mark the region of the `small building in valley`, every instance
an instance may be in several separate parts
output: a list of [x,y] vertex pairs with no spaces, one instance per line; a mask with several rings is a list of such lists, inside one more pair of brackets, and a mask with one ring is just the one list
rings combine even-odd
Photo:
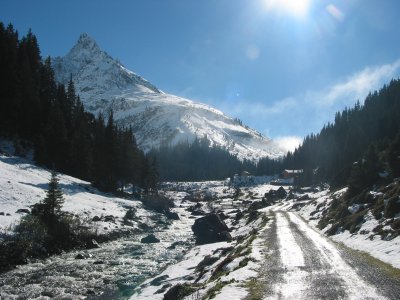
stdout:
[[282,172],[281,176],[283,179],[298,178],[303,172],[303,170],[301,169],[286,169]]

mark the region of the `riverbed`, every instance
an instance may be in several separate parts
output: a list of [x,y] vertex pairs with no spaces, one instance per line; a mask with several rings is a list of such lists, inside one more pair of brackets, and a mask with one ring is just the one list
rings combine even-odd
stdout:
[[[151,229],[145,232],[110,242],[102,244],[101,248],[82,251],[75,251],[51,257],[45,260],[33,261],[26,265],[19,266],[14,270],[0,275],[0,294],[3,299],[44,299],[48,298],[59,299],[128,299],[135,289],[140,289],[140,284],[146,279],[157,275],[167,266],[180,260],[186,251],[192,247],[194,243],[191,227],[194,221],[185,209],[186,205],[181,203],[182,193],[177,193],[175,199],[177,206],[174,210],[180,215],[180,220],[169,221],[164,215],[152,212],[143,220]],[[159,239],[161,243],[144,244],[139,241],[152,232]],[[80,253],[87,257],[86,259],[75,259]]]

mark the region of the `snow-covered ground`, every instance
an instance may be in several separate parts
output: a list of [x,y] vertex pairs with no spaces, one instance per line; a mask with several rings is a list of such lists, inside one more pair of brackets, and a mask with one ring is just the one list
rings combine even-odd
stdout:
[[[400,269],[400,236],[399,236],[392,240],[388,241],[380,238],[380,236],[375,236],[371,238],[364,234],[359,233],[357,234],[351,234],[348,230],[332,236],[332,238],[335,241],[340,242],[354,249],[363,251],[368,253],[372,256],[378,259],[391,265],[396,268]],[[366,232],[371,232],[379,224],[377,220],[370,214],[366,218],[366,222],[361,225],[360,231],[365,233]]]
[[[396,268],[400,268],[400,236],[390,240],[382,239],[380,235],[373,234],[373,229],[380,224],[370,212],[364,217],[364,222],[361,223],[359,230],[355,233],[351,233],[347,230],[342,231],[330,237],[334,241],[342,243],[351,248],[358,250],[363,251],[380,260],[391,265]],[[307,193],[313,200],[308,202],[298,212],[315,229],[321,217],[321,213],[322,209],[317,209],[317,205],[323,205],[324,208],[332,201],[333,197],[338,197],[346,191],[346,188],[331,194],[327,189],[316,193]],[[329,225],[321,232],[325,232],[330,228]]]
[[[265,193],[272,189],[276,190],[280,187],[267,184],[241,187],[241,193],[240,200],[233,200],[235,189],[228,185],[229,181],[213,181],[211,182],[183,183],[171,183],[166,185],[171,189],[201,192],[206,195],[210,195],[214,198],[212,208],[223,212],[229,218],[224,221],[233,230],[229,233],[235,239],[231,242],[223,242],[196,246],[189,251],[177,265],[170,266],[158,276],[147,280],[144,284],[144,288],[136,292],[131,299],[163,299],[164,294],[169,288],[178,284],[189,284],[195,286],[196,291],[184,299],[205,299],[214,293],[214,299],[244,299],[249,293],[245,285],[259,275],[258,271],[266,255],[265,240],[262,235],[270,226],[269,222],[265,223],[261,217],[247,224],[247,215],[237,223],[233,221],[238,209],[245,211],[246,206],[243,201],[253,202],[261,200]],[[216,260],[204,269],[204,273],[199,273],[198,265],[208,254]],[[222,266],[225,273],[220,276],[212,276],[218,266]],[[161,279],[156,285],[152,284],[157,278]],[[224,263],[230,258],[229,263]],[[168,288],[162,289],[163,286]]]
[[[4,212],[0,216],[0,230],[9,230],[13,225],[17,224],[24,213],[18,213],[17,210],[22,209],[26,209],[30,210],[32,205],[37,203],[44,199],[50,176],[50,171],[33,165],[30,161],[22,158],[12,156],[0,155],[0,212]],[[104,233],[123,228],[124,226],[122,222],[125,214],[130,207],[137,209],[140,216],[150,215],[142,206],[139,201],[132,201],[101,193],[87,182],[65,175],[60,174],[59,179],[60,187],[64,194],[65,201],[63,206],[63,210],[74,214],[87,221],[95,229],[100,233]],[[116,223],[99,221],[100,222],[90,222],[94,216],[104,217],[109,215],[115,216]]]
[[[170,266],[156,277],[149,279],[143,284],[144,288],[139,290],[132,296],[131,300],[138,299],[163,299],[164,295],[168,288],[178,284],[192,284],[197,287],[196,291],[184,299],[202,299],[219,284],[223,282],[223,286],[215,292],[215,299],[242,299],[248,295],[248,291],[244,285],[247,281],[258,276],[258,270],[260,262],[264,259],[264,240],[258,237],[251,240],[248,247],[236,255],[231,255],[240,247],[245,245],[248,239],[241,242],[235,240],[231,242],[222,242],[195,246],[187,253],[179,263]],[[244,222],[231,232],[234,237],[239,235],[238,227],[240,230],[240,236],[245,236],[250,237],[250,233],[253,229],[257,229],[260,235],[269,225],[263,225],[259,219],[258,221],[245,225]],[[216,259],[211,265],[206,266],[203,273],[199,272],[199,265],[207,255]],[[223,265],[224,274],[216,279],[212,276],[219,265]],[[234,257],[229,263],[223,264],[228,257]],[[158,278],[162,279],[157,284],[153,284]],[[169,286],[161,292],[160,291],[162,286]],[[240,265],[245,260],[246,264]]]

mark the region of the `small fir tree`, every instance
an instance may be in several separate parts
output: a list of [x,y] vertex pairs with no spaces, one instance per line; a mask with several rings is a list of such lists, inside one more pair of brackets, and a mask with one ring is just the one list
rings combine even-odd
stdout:
[[46,193],[46,197],[39,205],[37,208],[38,214],[42,216],[45,222],[49,224],[53,223],[57,218],[60,214],[61,208],[64,202],[63,194],[59,186],[59,181],[56,173],[53,169],[49,183],[49,187]]

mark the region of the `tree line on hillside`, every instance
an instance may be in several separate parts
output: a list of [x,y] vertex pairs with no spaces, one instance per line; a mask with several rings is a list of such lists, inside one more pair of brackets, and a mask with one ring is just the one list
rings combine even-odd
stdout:
[[317,134],[308,135],[304,140],[302,145],[283,159],[283,168],[292,169],[303,169],[303,180],[305,185],[323,181],[330,183],[332,187],[339,187],[349,184],[351,193],[354,194],[371,185],[379,178],[379,172],[387,171],[392,178],[400,176],[400,80],[392,80],[388,85],[384,85],[380,90],[369,94],[366,98],[363,106],[358,101],[353,108],[347,108],[340,112],[336,113],[334,123],[329,123]]
[[104,117],[101,113],[96,117],[90,113],[86,112],[71,79],[67,86],[56,82],[50,58],[42,59],[36,36],[30,31],[20,39],[18,33],[11,24],[6,27],[0,21],[0,136],[14,140],[15,149],[18,155],[21,140],[30,142],[34,149],[34,159],[39,164],[82,179],[90,181],[101,190],[113,192],[129,183],[142,187],[147,190],[154,189],[157,181],[157,172],[155,164],[138,148],[131,128],[121,128],[115,124],[112,110]]
[[227,149],[216,145],[211,145],[211,142],[205,137],[201,138],[195,138],[193,142],[181,142],[173,146],[162,146],[157,149],[153,149],[149,152],[149,156],[157,158],[157,161],[161,180],[172,181],[189,181],[212,180],[221,180],[246,170],[253,173],[256,169],[256,165],[250,161],[246,160],[241,161],[236,156],[229,153]]

